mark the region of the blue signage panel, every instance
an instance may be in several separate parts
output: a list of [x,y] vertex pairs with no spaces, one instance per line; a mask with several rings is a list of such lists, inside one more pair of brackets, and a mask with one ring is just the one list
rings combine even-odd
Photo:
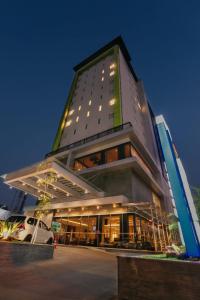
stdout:
[[170,182],[173,194],[178,216],[180,223],[186,248],[186,254],[190,257],[200,257],[200,247],[195,228],[193,222],[192,217],[183,185],[179,171],[173,146],[168,130],[167,131],[164,123],[158,123],[157,126],[161,143],[163,153],[165,161]]

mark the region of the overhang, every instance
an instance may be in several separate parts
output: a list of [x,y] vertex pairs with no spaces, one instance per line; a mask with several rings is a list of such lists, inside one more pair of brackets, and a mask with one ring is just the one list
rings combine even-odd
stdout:
[[[63,164],[58,161],[54,159],[47,159],[40,162],[25,168],[16,171],[2,176],[5,184],[23,191],[38,198],[42,193],[49,195],[53,199],[63,201],[69,201],[70,197],[74,197],[79,199],[87,197],[92,197],[96,196],[101,197],[105,194],[101,190],[89,183],[83,178],[64,166]],[[46,180],[46,178],[54,178],[45,186],[39,183]]]

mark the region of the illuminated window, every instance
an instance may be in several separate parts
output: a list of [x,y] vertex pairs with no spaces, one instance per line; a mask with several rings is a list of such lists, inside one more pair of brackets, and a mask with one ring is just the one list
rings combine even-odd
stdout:
[[142,110],[142,108],[139,102],[137,104],[140,110]]
[[106,163],[111,163],[109,162],[117,161],[119,159],[118,156],[118,149],[117,147],[115,148],[110,149],[105,152],[105,157]]
[[101,81],[104,81],[104,77],[103,78],[102,76]]
[[113,71],[111,71],[109,75],[110,77],[114,75],[115,73],[114,69]]
[[116,101],[114,97],[113,100],[112,98],[109,102],[109,105],[112,106],[114,105]]
[[99,105],[99,111],[102,111],[102,105]]
[[87,112],[87,117],[91,116],[90,115],[90,111]]
[[81,104],[78,108],[79,112],[81,109]]
[[110,66],[110,69],[114,69],[116,66],[113,62]]
[[90,107],[92,103],[91,99],[88,104]]
[[73,109],[69,111],[69,116],[70,116],[74,113],[74,109]]
[[104,74],[104,70],[102,70],[102,74]]
[[79,116],[77,116],[76,119],[76,123],[80,122],[79,121]]
[[72,121],[73,120],[70,120],[66,122],[66,127],[69,127],[71,125]]

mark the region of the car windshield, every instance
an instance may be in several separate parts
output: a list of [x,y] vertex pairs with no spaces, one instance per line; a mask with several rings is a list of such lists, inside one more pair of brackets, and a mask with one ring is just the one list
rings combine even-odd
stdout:
[[16,222],[19,223],[17,222],[21,223],[24,222],[26,217],[24,216],[10,216],[7,220],[7,221],[12,223]]

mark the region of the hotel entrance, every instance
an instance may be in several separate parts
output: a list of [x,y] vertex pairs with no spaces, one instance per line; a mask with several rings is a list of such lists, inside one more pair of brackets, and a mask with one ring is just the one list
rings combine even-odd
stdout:
[[107,244],[111,246],[116,242],[120,240],[120,215],[112,215],[108,216],[103,216],[102,221],[102,232],[101,241],[101,245],[105,245]]
[[96,225],[97,223],[97,217],[89,216],[80,217],[60,218],[56,218],[53,223],[55,223],[60,224],[58,232],[54,233],[58,243],[62,244],[81,245],[87,245],[96,246],[97,244],[97,237],[96,233],[97,229]]

